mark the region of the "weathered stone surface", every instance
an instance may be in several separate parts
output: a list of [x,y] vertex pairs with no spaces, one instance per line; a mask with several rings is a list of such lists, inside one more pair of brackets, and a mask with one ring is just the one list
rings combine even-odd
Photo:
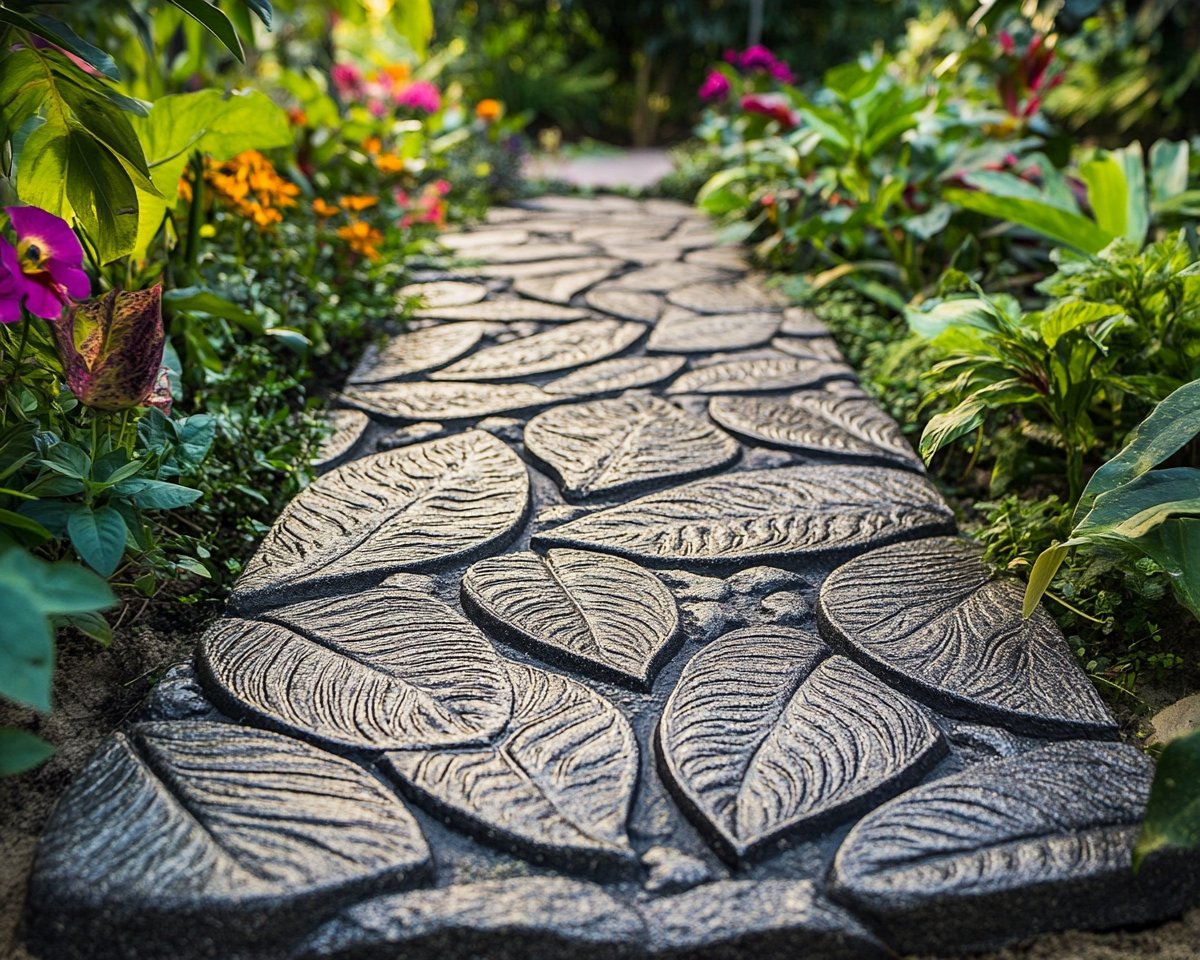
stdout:
[[313,462],[314,469],[320,472],[331,468],[343,460],[353,449],[370,423],[369,418],[359,410],[333,410],[327,414],[326,419],[334,431],[325,439],[318,450]]
[[780,331],[784,335],[796,337],[824,337],[829,336],[829,329],[809,310],[798,307],[790,307],[784,310]]
[[469,321],[434,326],[395,336],[382,351],[370,350],[348,380],[350,384],[380,383],[398,379],[445,365],[455,360],[475,347],[492,328],[486,323]]
[[532,241],[518,245],[477,245],[458,251],[459,255],[468,260],[478,260],[496,264],[508,264],[541,261],[551,258],[583,257],[597,252],[593,245],[558,242],[542,242]]
[[473,555],[484,548],[504,543],[524,520],[529,506],[529,479],[523,463],[506,445],[483,431],[470,432],[363,458],[319,478],[287,506],[245,569],[236,586],[233,601],[240,609],[261,609],[305,593],[335,587],[346,591],[395,572],[420,569]]
[[685,358],[674,356],[648,357],[635,356],[607,360],[592,364],[544,384],[546,394],[579,396],[612,393],[636,388],[653,386],[668,380],[685,367],[687,362]]
[[452,958],[483,957],[494,960],[615,960],[641,947],[646,937],[644,923],[635,911],[592,884],[558,878],[538,877],[454,885],[440,889],[382,897],[351,907],[316,931],[296,954],[296,960],[394,960],[401,955],[408,960],[448,960]]
[[812,357],[845,363],[845,358],[833,337],[813,337],[777,337],[770,341],[772,348],[780,352],[794,356],[803,357]]
[[400,800],[360,767],[278,734],[215,722],[170,722],[139,725],[106,741],[61,800],[41,841],[29,895],[35,947],[43,956],[68,959],[98,957],[211,957],[240,955],[263,941],[284,939],[313,913],[367,895],[424,881],[431,872],[430,853],[418,825]]
[[524,296],[553,303],[567,304],[574,296],[609,277],[613,271],[608,268],[600,268],[553,275],[522,278],[515,281],[513,287],[514,291]]
[[430,588],[419,578],[401,575],[360,593],[294,603],[271,610],[260,622],[225,617],[207,632],[199,653],[199,667],[216,700],[232,715],[254,717],[257,721],[335,747],[371,751],[417,748],[447,748],[485,743],[500,733],[512,714],[513,693],[504,666],[483,634],[454,610],[429,594]]
[[963,771],[914,789],[868,815],[848,834],[837,855],[831,877],[834,895],[871,919],[891,945],[901,952],[944,952],[956,955],[1053,930],[1113,927],[1162,919],[1180,913],[1200,892],[1200,857],[1184,852],[1149,858],[1135,875],[1131,869],[1131,852],[1148,794],[1154,764],[1130,745],[1076,741],[1050,745],[1018,757],[981,762]]
[[743,272],[749,268],[749,264],[743,252],[737,247],[708,247],[700,249],[695,249],[685,255],[684,260],[689,263],[697,264],[739,272]]
[[565,549],[549,551],[544,557],[527,551],[475,562],[462,580],[462,603],[471,616],[499,636],[528,649],[555,666],[573,667],[588,675],[646,690],[660,667],[673,650],[678,637],[678,613],[673,596],[655,575],[628,561],[591,552]]
[[1189,734],[1200,728],[1200,694],[1193,694],[1180,700],[1157,712],[1150,721],[1153,732],[1149,742],[1157,744],[1165,743],[1172,739]]
[[527,451],[550,469],[566,496],[579,499],[655,485],[669,480],[679,480],[718,470],[736,459],[740,451],[736,442],[712,425],[657,397],[630,396],[557,407],[533,418],[526,427],[524,437]]
[[685,891],[714,880],[713,871],[705,861],[672,848],[657,846],[647,850],[641,857],[641,863],[646,873],[643,889],[651,893],[676,893]]
[[653,352],[706,353],[740,349],[768,344],[779,327],[779,314],[772,312],[766,312],[720,315],[703,315],[672,306],[664,314],[653,332],[646,349]]
[[466,358],[431,375],[431,379],[442,380],[483,381],[522,378],[538,374],[566,370],[609,357],[626,349],[643,336],[646,330],[640,324],[612,319],[592,319],[578,321],[481,350]]
[[911,448],[896,423],[865,396],[842,396],[824,391],[800,391],[786,397],[717,397],[709,402],[709,415],[724,428],[753,442],[809,453],[899,466],[921,471],[924,466]]
[[460,281],[443,280],[410,284],[400,289],[399,294],[401,298],[420,298],[424,307],[429,308],[462,306],[482,301],[487,294],[487,287],[483,284]]
[[736,864],[778,849],[790,836],[810,836],[911,786],[946,752],[944,740],[923,708],[891,690],[852,661],[832,653],[814,634],[783,628],[752,628],[721,636],[689,661],[665,709],[657,732],[661,768],[680,801],[724,858]]
[[994,577],[981,558],[981,549],[966,541],[947,537],[890,546],[867,554],[840,567],[823,583],[818,606],[822,635],[888,681],[953,716],[1000,725],[1021,734],[1056,737],[1108,737],[1116,735],[1116,723],[1051,619],[1040,607],[1028,621],[1021,616],[1024,585],[1013,577]]
[[564,322],[582,319],[588,315],[586,311],[565,306],[520,299],[490,300],[463,306],[430,308],[418,311],[419,316],[451,321],[517,322],[521,321]]
[[440,239],[442,245],[465,256],[474,256],[474,251],[502,246],[518,246],[526,243],[531,238],[527,230],[516,227],[502,229],[489,229],[445,234]]
[[814,387],[838,379],[853,380],[853,372],[844,365],[821,360],[796,357],[766,357],[718,363],[691,370],[677,379],[667,392],[671,394],[712,394],[780,391]]
[[626,289],[658,293],[666,293],[674,289],[695,283],[709,282],[730,278],[729,273],[713,268],[694,264],[675,262],[667,262],[630,272],[612,282],[611,286]]
[[747,471],[702,479],[591,514],[534,536],[534,543],[599,550],[658,565],[711,566],[734,563],[765,562],[818,554],[856,552],[896,540],[916,538],[953,529],[952,515],[930,483],[912,474],[880,468],[843,466],[797,466],[774,469]]
[[547,858],[584,867],[630,864],[637,860],[625,832],[638,770],[638,745],[626,718],[608,701],[579,681],[516,663],[507,665],[514,695],[512,720],[499,739],[484,747],[453,750],[410,750],[388,753],[381,765],[413,800],[444,815],[487,842],[511,848],[535,859]]
[[657,319],[663,308],[662,298],[656,294],[625,289],[606,285],[589,290],[585,297],[586,303],[597,311],[626,319],[653,323]]
[[681,571],[664,571],[659,575],[671,588],[676,598],[688,639],[699,642],[706,642],[726,633],[753,625],[795,627],[811,624],[812,609],[805,597],[811,590],[811,584],[799,574],[774,567],[758,566],[741,570],[724,579]]
[[598,269],[616,270],[625,265],[622,259],[606,256],[594,256],[565,259],[544,260],[527,263],[509,264],[494,263],[468,268],[473,275],[492,278],[514,280]]
[[703,283],[677,288],[668,294],[668,301],[675,305],[698,313],[718,314],[759,311],[766,309],[779,309],[781,305],[778,299],[752,284],[745,282]]
[[524,384],[488,384],[446,381],[442,382],[410,382],[354,385],[343,396],[344,401],[384,419],[420,422],[479,418],[507,412],[532,409],[553,403],[557,398],[536,387]]

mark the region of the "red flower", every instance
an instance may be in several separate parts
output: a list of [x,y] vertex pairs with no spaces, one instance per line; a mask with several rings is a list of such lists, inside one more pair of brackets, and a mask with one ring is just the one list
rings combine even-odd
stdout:
[[742,108],[748,112],[761,114],[779,122],[782,127],[789,130],[798,126],[801,119],[800,114],[791,107],[790,102],[785,95],[778,93],[764,93],[762,94],[750,94],[742,97],[741,104]]

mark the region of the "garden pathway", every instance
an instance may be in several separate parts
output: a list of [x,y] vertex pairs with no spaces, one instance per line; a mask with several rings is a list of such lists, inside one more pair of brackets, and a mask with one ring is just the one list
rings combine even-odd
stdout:
[[1047,615],[1020,619],[1020,583],[992,578],[893,422],[868,400],[825,330],[809,312],[785,306],[689,208],[657,200],[551,198],[492,213],[486,226],[446,238],[464,265],[404,290],[424,303],[411,329],[367,356],[346,387],[321,477],[288,507],[245,570],[226,615],[203,638],[194,663],[173,669],[135,722],[100,750],[65,796],[46,830],[30,889],[29,939],[45,958],[584,958],[637,956],[863,958],[998,945],[1048,930],[1146,922],[1179,913],[1200,891],[1195,857],[1159,856],[1131,876],[1128,857],[1153,768],[1138,750],[1115,743],[1116,725]]

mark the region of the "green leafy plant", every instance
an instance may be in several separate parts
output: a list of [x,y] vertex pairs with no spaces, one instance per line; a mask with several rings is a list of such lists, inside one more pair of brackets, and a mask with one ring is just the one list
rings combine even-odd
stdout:
[[1135,870],[1147,856],[1165,848],[1200,849],[1200,731],[1194,731],[1167,742],[1159,758],[1141,831],[1134,850]]

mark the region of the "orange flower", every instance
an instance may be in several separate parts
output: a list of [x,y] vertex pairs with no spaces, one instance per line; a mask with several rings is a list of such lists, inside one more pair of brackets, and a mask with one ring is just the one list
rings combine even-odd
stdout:
[[193,187],[191,179],[187,175],[181,176],[178,188],[178,196],[190,203],[193,198]]
[[482,99],[476,106],[475,111],[477,118],[488,124],[497,120],[502,116],[504,109],[503,105],[500,101],[490,98]]
[[308,125],[308,120],[306,112],[301,108],[297,107],[289,110],[288,113],[289,122],[294,126],[303,127]]
[[253,221],[259,229],[265,230],[282,221],[282,215],[277,208],[295,206],[301,188],[279,175],[271,161],[258,151],[247,151],[220,165],[209,163],[205,176],[217,194],[225,199],[239,215]]
[[405,166],[404,159],[397,154],[390,152],[379,154],[375,161],[377,167],[381,173],[388,174],[395,174],[403,171]]
[[256,201],[245,204],[245,211],[259,229],[266,229],[282,221],[282,215],[278,210],[264,206]]
[[382,149],[382,141],[380,137],[376,136],[369,136],[361,142],[362,147],[368,154],[373,156],[379,154]]
[[376,261],[380,259],[380,255],[376,245],[382,242],[383,238],[381,232],[364,222],[356,220],[349,224],[340,228],[336,232],[338,237],[345,241],[351,250],[364,256],[369,260]]
[[374,206],[378,203],[378,198],[374,197],[357,195],[341,196],[339,203],[344,210],[359,212]]
[[399,63],[384,67],[381,72],[391,79],[393,86],[397,87],[406,84],[410,78],[411,72],[409,65],[405,63]]
[[324,219],[332,217],[336,215],[340,212],[339,207],[328,203],[321,198],[315,198],[312,203],[312,209],[315,215],[319,218]]

